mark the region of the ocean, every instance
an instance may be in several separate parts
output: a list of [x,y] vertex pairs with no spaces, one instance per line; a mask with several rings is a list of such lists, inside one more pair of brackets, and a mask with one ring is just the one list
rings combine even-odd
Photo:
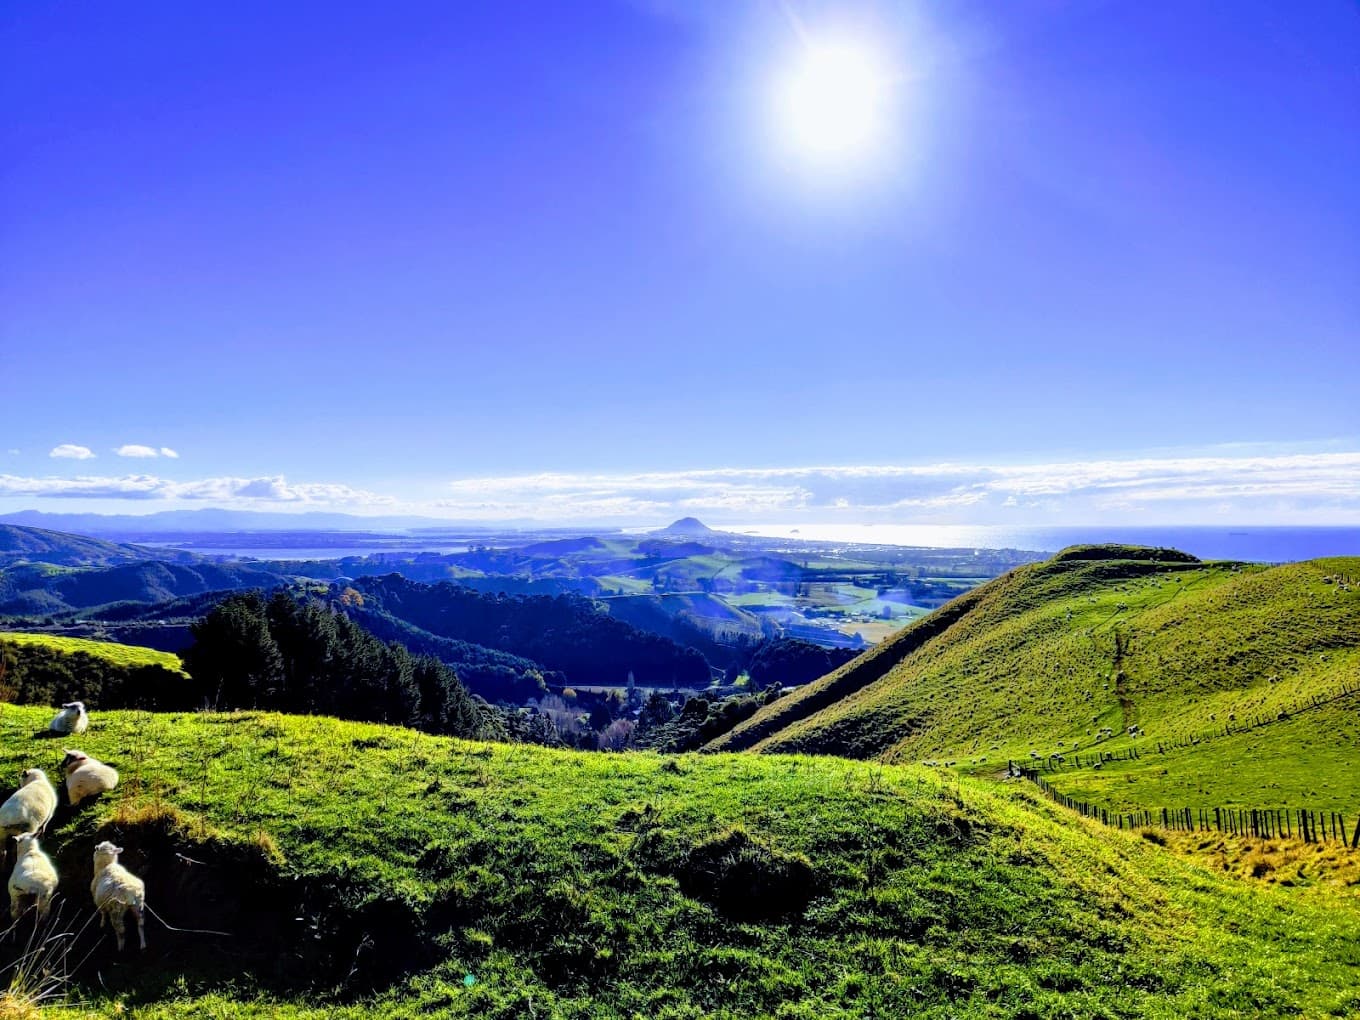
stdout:
[[861,524],[804,524],[728,526],[728,530],[762,536],[862,544],[879,544],[925,547],[1011,549],[1053,552],[1074,544],[1123,543],[1175,548],[1204,559],[1230,559],[1271,563],[1290,562],[1328,556],[1360,555],[1360,527],[1218,527],[1214,526],[1100,527],[1062,527],[1058,528],[982,526]]

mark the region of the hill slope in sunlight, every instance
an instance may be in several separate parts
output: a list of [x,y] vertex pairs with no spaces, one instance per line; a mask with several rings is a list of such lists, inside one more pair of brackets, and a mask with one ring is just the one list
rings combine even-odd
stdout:
[[[74,989],[96,1009],[140,1016],[529,1016],[781,1017],[1051,1015],[1120,1017],[1342,1014],[1360,1008],[1360,910],[1326,888],[1279,890],[1216,877],[1131,834],[1104,831],[1038,800],[1028,786],[949,781],[926,769],[797,756],[597,754],[469,743],[389,727],[271,714],[106,713],[81,740],[81,749],[121,768],[123,784],[97,804],[59,811],[43,843],[59,866],[79,954],[93,952]],[[147,881],[148,901],[171,925],[231,932],[230,936],[176,933],[148,921],[149,951],[120,957],[87,926],[89,851],[103,837],[125,846],[124,862]],[[0,712],[0,776],[34,764],[53,770],[61,750],[31,736],[47,711],[6,706]]]
[[[1360,806],[1360,772],[1347,766],[1360,751],[1354,713],[1360,698],[1337,697],[1360,682],[1360,558],[1337,558],[1273,567],[1194,561],[1185,555],[1115,546],[1069,550],[1043,563],[1021,567],[961,597],[842,668],[772,704],[710,746],[714,750],[799,751],[898,761],[936,759],[992,768],[1013,759],[1138,750],[1145,755],[1183,743],[1210,768],[1245,755],[1249,746],[1274,744],[1271,766],[1278,797],[1301,796],[1334,779],[1331,793],[1347,808]],[[1252,779],[1224,774],[1203,779],[1204,795],[1244,795]],[[1325,734],[1322,750],[1301,736]]]

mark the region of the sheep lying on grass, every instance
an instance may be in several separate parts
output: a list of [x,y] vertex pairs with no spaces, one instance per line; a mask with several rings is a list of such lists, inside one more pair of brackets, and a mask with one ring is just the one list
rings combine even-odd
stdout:
[[71,806],[75,807],[83,800],[114,789],[118,782],[118,771],[112,767],[92,758],[78,750],[65,749],[65,756],[61,765],[66,775],[66,785]]
[[79,701],[62,704],[62,708],[52,720],[49,726],[51,731],[64,734],[79,734],[85,732],[88,727],[89,719],[84,703]]
[[117,938],[117,948],[121,952],[125,945],[125,912],[131,909],[136,919],[141,950],[146,948],[144,929],[145,889],[144,882],[118,863],[117,857],[124,851],[107,840],[96,845],[94,852],[94,877],[90,886],[95,906],[100,915],[100,925],[102,929],[106,916],[110,922]]
[[24,900],[36,897],[37,921],[41,922],[46,917],[58,885],[58,876],[52,861],[39,846],[37,837],[31,833],[23,833],[14,837],[16,841],[16,861],[8,883],[12,917],[17,921],[23,912]]
[[5,836],[14,836],[26,833],[39,833],[43,831],[54,813],[57,805],[57,793],[42,769],[33,768],[24,771],[21,775],[20,788],[0,806],[0,832]]

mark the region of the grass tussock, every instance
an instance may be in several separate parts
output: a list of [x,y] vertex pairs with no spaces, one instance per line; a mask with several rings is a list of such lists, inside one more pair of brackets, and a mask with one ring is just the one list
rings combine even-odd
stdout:
[[1360,892],[1360,852],[1334,843],[1308,843],[1295,839],[1263,839],[1206,833],[1168,832],[1163,835],[1167,845],[1213,871],[1245,880],[1286,887],[1313,887]]

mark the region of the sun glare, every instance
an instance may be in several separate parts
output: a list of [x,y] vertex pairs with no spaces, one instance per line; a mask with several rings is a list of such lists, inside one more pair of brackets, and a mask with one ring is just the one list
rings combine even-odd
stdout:
[[779,80],[776,95],[778,120],[789,144],[802,155],[818,162],[839,163],[861,160],[884,138],[893,79],[879,54],[869,44],[840,41],[806,45],[795,65]]

